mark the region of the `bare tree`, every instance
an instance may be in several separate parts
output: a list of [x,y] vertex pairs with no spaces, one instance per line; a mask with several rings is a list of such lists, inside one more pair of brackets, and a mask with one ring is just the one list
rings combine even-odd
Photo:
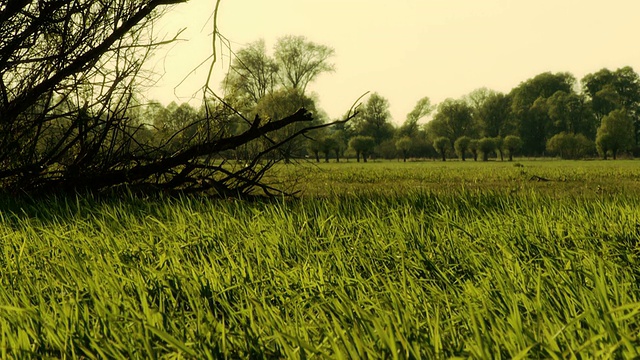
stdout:
[[[310,130],[331,124],[313,125],[313,114],[303,108],[279,118],[264,121],[258,116],[251,120],[245,118],[222,100],[209,88],[210,76],[203,87],[203,110],[196,113],[184,107],[185,120],[173,119],[171,133],[159,140],[151,135],[158,131],[144,117],[141,105],[135,95],[147,78],[141,69],[144,62],[154,49],[174,39],[156,39],[152,31],[154,21],[183,0],[46,0],[34,1],[14,0],[0,5],[0,165],[0,187],[11,192],[35,192],[92,190],[97,191],[121,185],[158,189],[186,191],[214,190],[221,194],[247,194],[259,189],[268,194],[281,191],[261,181],[274,162],[268,155]],[[251,157],[241,166],[229,160],[228,153],[256,143]],[[268,135],[295,124],[306,124],[285,138],[274,140]],[[218,0],[215,4],[213,22],[214,40],[220,38],[217,26]],[[240,121],[245,124],[239,131],[230,132],[229,121]],[[216,51],[214,46],[211,67],[216,59]],[[180,146],[173,146],[178,138]],[[353,116],[351,111],[344,121]]]

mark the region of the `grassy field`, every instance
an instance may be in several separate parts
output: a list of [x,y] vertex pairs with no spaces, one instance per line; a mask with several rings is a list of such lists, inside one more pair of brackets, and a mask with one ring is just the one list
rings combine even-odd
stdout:
[[4,198],[0,203],[0,357],[5,358],[367,358],[635,358],[640,354],[640,161],[601,162],[521,161],[519,166],[506,162],[346,163],[280,168],[279,180],[307,179],[297,187],[305,191],[300,199],[250,202],[235,199],[209,200],[202,198],[98,200],[87,197],[33,201]]

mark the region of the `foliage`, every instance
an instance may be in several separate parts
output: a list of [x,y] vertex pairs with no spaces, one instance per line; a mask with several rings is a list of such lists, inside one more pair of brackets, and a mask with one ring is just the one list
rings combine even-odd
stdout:
[[488,161],[488,160],[490,153],[496,150],[496,143],[494,138],[485,138],[487,137],[480,139],[478,142],[478,151],[482,153],[483,157],[483,161]]
[[275,57],[278,67],[281,85],[291,89],[297,89],[304,94],[309,83],[313,81],[322,73],[334,71],[334,65],[329,63],[329,59],[334,55],[335,51],[331,48],[327,46],[314,43],[308,40],[303,36],[292,36],[290,35],[279,38],[275,46]]
[[523,141],[523,148],[527,155],[541,155],[545,149],[547,139],[554,135],[554,128],[548,113],[547,103],[546,100],[558,91],[562,91],[570,94],[576,79],[569,73],[554,73],[547,72],[538,75],[522,83],[511,91],[510,96],[512,100],[511,112],[513,116],[516,125],[517,131]]
[[510,123],[511,109],[511,98],[505,94],[499,93],[490,93],[479,106],[477,110],[476,115],[479,130],[478,135],[485,137],[494,137],[514,132],[512,124]]
[[595,149],[595,146],[593,142],[587,139],[587,137],[581,134],[570,134],[563,132],[557,134],[547,141],[547,151],[553,154],[559,155],[563,159],[581,159],[588,155],[592,154]]
[[407,157],[413,145],[413,142],[411,138],[407,136],[405,136],[395,141],[395,145],[397,149],[402,155],[403,157],[403,161],[406,162]]
[[459,138],[454,142],[454,147],[456,154],[463,160],[461,161],[465,161],[465,156],[471,142],[471,138],[467,137],[468,136],[464,136]]
[[602,119],[602,123],[597,132],[596,144],[598,148],[598,150],[606,160],[607,152],[611,152],[614,160],[616,159],[619,151],[624,151],[631,148],[634,142],[634,127],[631,119],[628,115],[625,110],[614,110]]
[[366,136],[358,135],[360,136],[355,136],[350,139],[349,143],[349,147],[356,152],[357,160],[359,163],[360,159],[360,155],[362,155],[363,161],[367,162],[368,155],[372,152],[376,144],[375,139],[370,136]]
[[472,153],[474,161],[477,161],[479,146],[479,140],[477,139],[471,139],[469,143],[469,151]]
[[503,143],[503,148],[506,149],[506,150],[509,155],[509,161],[513,161],[513,155],[521,149],[522,145],[522,140],[518,137],[513,135],[509,135],[504,138]]
[[426,97],[422,97],[416,104],[414,108],[407,116],[405,121],[402,126],[398,130],[398,136],[402,137],[407,136],[411,137],[415,137],[420,130],[419,129],[418,121],[423,118],[429,116],[433,112],[434,108],[431,104],[430,98]]
[[395,130],[390,121],[391,117],[388,100],[376,93],[372,93],[369,97],[365,104],[361,107],[358,115],[353,120],[353,126],[357,134],[363,136],[368,136],[374,138],[376,146],[380,144],[384,141],[392,138]]
[[447,152],[448,152],[451,147],[451,142],[449,138],[445,137],[439,137],[434,140],[433,145],[437,152],[441,155],[442,161],[446,161]]
[[428,130],[426,131],[436,137],[447,137],[450,139],[456,139],[462,136],[472,135],[474,131],[473,119],[471,106],[464,101],[460,100],[447,99],[438,106],[438,110],[433,119],[427,124]]

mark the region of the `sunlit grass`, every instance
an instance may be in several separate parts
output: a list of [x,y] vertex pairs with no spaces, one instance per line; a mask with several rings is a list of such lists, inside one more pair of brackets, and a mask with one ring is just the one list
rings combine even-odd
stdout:
[[[621,189],[570,193],[535,187],[555,182],[557,176],[573,176],[591,186],[602,180],[602,186],[635,176],[635,168],[594,167],[591,172],[549,164],[539,166],[523,162],[526,170],[554,181],[542,182],[520,179],[525,186],[512,191],[501,187],[400,188],[392,191],[386,188],[416,176],[421,183],[438,176],[447,184],[458,176],[471,184],[475,175],[482,184],[502,183],[521,168],[493,163],[495,171],[476,171],[456,173],[460,165],[423,164],[404,167],[396,164],[375,164],[389,176],[361,171],[357,176],[382,179],[369,182],[369,192],[325,193],[320,197],[262,202],[194,198],[105,200],[52,198],[38,201],[4,199],[0,208],[0,281],[0,357],[5,358],[79,357],[92,358],[248,358],[252,357],[407,358],[632,358],[640,356],[640,198]],[[334,170],[342,164],[331,164],[320,172],[332,179],[354,176]],[[446,177],[416,168],[432,165]]]

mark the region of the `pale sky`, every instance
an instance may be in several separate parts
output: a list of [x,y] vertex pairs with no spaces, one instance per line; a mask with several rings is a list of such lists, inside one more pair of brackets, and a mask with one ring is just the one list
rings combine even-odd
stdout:
[[[311,41],[334,47],[336,54],[332,60],[336,68],[335,72],[321,75],[308,89],[318,94],[319,106],[333,118],[341,117],[360,95],[367,91],[376,92],[389,100],[394,123],[401,124],[419,99],[427,95],[435,105],[447,98],[458,98],[481,86],[506,93],[523,81],[543,72],[569,71],[579,80],[585,75],[606,67],[612,70],[628,65],[640,72],[640,0],[335,0],[222,0],[218,19],[220,31],[230,40],[236,52],[246,44],[263,38],[270,50],[279,37],[286,35],[304,35]],[[193,74],[179,87],[174,89],[183,78],[211,53],[211,25],[208,21],[213,10],[214,0],[191,0],[185,4],[179,5],[157,25],[158,32],[173,35],[177,29],[187,28],[180,38],[188,40],[167,48],[168,54],[158,53],[156,70],[165,74],[148,96],[166,103],[188,101],[203,83],[207,74],[206,67]],[[229,63],[229,52],[225,50],[217,63],[218,70],[212,84],[216,90]]]

